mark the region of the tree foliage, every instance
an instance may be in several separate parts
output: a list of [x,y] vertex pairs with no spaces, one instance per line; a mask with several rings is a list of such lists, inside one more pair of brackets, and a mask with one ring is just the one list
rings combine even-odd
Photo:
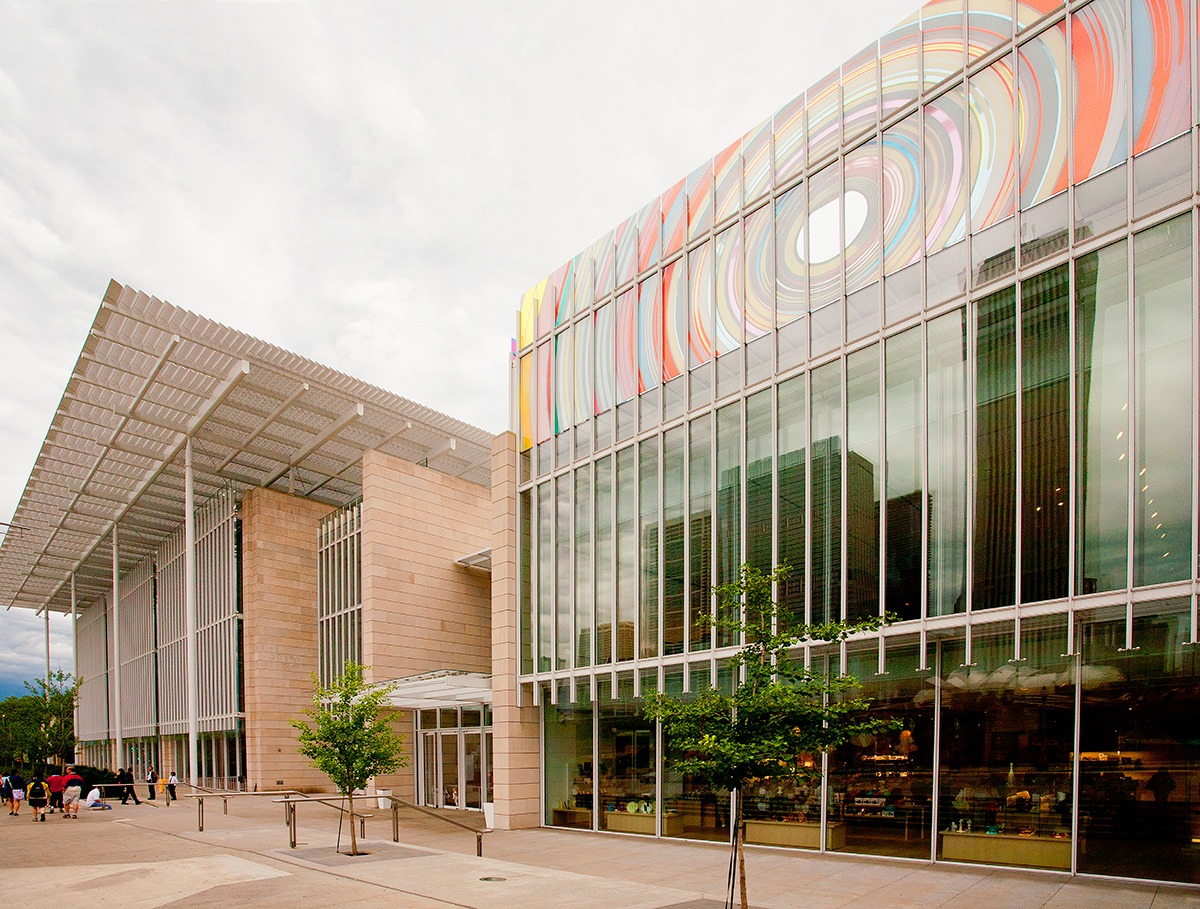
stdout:
[[351,854],[358,854],[354,825],[353,797],[355,790],[364,788],[371,777],[392,772],[408,764],[403,739],[390,725],[390,718],[384,711],[393,686],[386,685],[376,686],[365,682],[365,667],[348,661],[342,674],[328,686],[316,685],[312,706],[305,711],[308,720],[292,720],[291,725],[298,731],[299,753],[308,758],[316,768],[327,775],[339,793],[348,798],[351,838]]
[[0,702],[0,763],[6,767],[20,765],[42,774],[48,765],[66,763],[72,759],[75,745],[74,714],[79,684],[69,673],[55,671],[48,678],[23,683],[29,694],[9,697]]
[[714,689],[679,697],[660,693],[647,698],[646,713],[661,720],[673,747],[671,766],[716,790],[737,793],[738,813],[733,852],[740,868],[742,905],[746,906],[740,793],[758,782],[815,782],[821,776],[818,754],[831,751],[855,736],[879,731],[886,723],[869,715],[870,701],[855,694],[859,682],[851,676],[831,676],[794,660],[791,649],[806,642],[838,643],[856,634],[877,630],[886,620],[880,616],[847,623],[803,624],[790,610],[774,602],[772,585],[785,579],[789,570],[783,566],[768,574],[746,563],[735,581],[715,588],[719,606],[711,623],[744,643],[728,663],[741,680],[730,693]]

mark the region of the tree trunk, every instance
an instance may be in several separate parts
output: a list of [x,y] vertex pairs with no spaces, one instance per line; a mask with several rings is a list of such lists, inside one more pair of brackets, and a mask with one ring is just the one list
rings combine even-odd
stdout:
[[742,808],[742,801],[739,797],[737,809],[737,820],[736,841],[741,909],[748,909],[748,902],[746,880],[744,846],[745,842],[745,825]]
[[359,853],[357,847],[357,840],[354,822],[353,791],[351,788],[347,793],[351,842],[351,855],[356,857]]

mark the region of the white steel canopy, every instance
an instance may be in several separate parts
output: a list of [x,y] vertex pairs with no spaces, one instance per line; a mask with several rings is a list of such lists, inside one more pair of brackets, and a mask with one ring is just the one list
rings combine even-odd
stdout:
[[191,438],[196,498],[202,502],[222,488],[270,487],[341,506],[361,495],[363,453],[373,449],[487,486],[490,482],[490,433],[125,286],[110,282],[0,549],[0,605],[70,612],[72,574],[80,605],[112,590],[112,552],[101,544],[119,522],[121,572],[148,556],[183,521],[185,490],[183,448]]
[[389,702],[395,707],[409,709],[423,709],[492,703],[492,676],[487,674],[453,670],[436,670],[383,683],[392,687]]

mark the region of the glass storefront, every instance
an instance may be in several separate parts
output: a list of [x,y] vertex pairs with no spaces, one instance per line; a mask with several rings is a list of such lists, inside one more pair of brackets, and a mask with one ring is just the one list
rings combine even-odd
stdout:
[[[748,843],[819,850],[850,853],[1022,867],[1200,883],[1200,659],[1192,644],[1193,606],[1189,597],[1081,612],[1072,629],[1065,614],[1024,619],[1018,627],[1005,621],[972,627],[969,645],[962,629],[929,637],[923,657],[917,637],[890,636],[884,646],[848,650],[845,670],[859,679],[872,715],[891,722],[874,735],[861,735],[829,754],[826,785],[762,780],[744,792]],[[728,842],[731,794],[712,790],[674,768],[672,743],[642,712],[631,674],[619,674],[615,698],[610,675],[598,676],[595,706],[581,683],[571,704],[567,686],[559,688],[557,704],[544,703],[544,800],[547,825]],[[666,668],[664,690],[683,697],[684,667]],[[690,668],[689,690],[695,693],[710,684],[710,664]],[[840,655],[813,651],[813,664],[837,673]],[[821,755],[806,755],[810,767],[821,767]],[[718,673],[720,687],[729,688],[733,680]],[[643,692],[652,686],[653,672],[643,678]]]

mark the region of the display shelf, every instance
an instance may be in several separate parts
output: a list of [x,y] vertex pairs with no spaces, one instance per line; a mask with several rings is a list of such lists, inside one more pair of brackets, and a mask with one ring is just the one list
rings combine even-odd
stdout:
[[[655,816],[651,814],[632,813],[623,811],[605,811],[606,829],[610,831],[654,835],[655,831]],[[662,832],[664,836],[682,836],[684,829],[683,817],[675,813],[667,812],[663,817],[663,827]]]
[[[820,848],[820,824],[797,821],[782,821],[746,819],[746,843],[816,849]],[[844,848],[846,840],[845,824],[834,822],[828,825],[826,849],[833,850]]]
[[592,813],[590,808],[560,808],[552,809],[552,825],[567,827],[582,827],[590,830]]
[[946,831],[942,834],[942,858],[946,860],[976,862],[1069,870],[1071,861],[1071,840],[1067,838],[1057,838],[1045,836],[1024,836],[1013,834],[992,834],[976,832],[958,832]]

